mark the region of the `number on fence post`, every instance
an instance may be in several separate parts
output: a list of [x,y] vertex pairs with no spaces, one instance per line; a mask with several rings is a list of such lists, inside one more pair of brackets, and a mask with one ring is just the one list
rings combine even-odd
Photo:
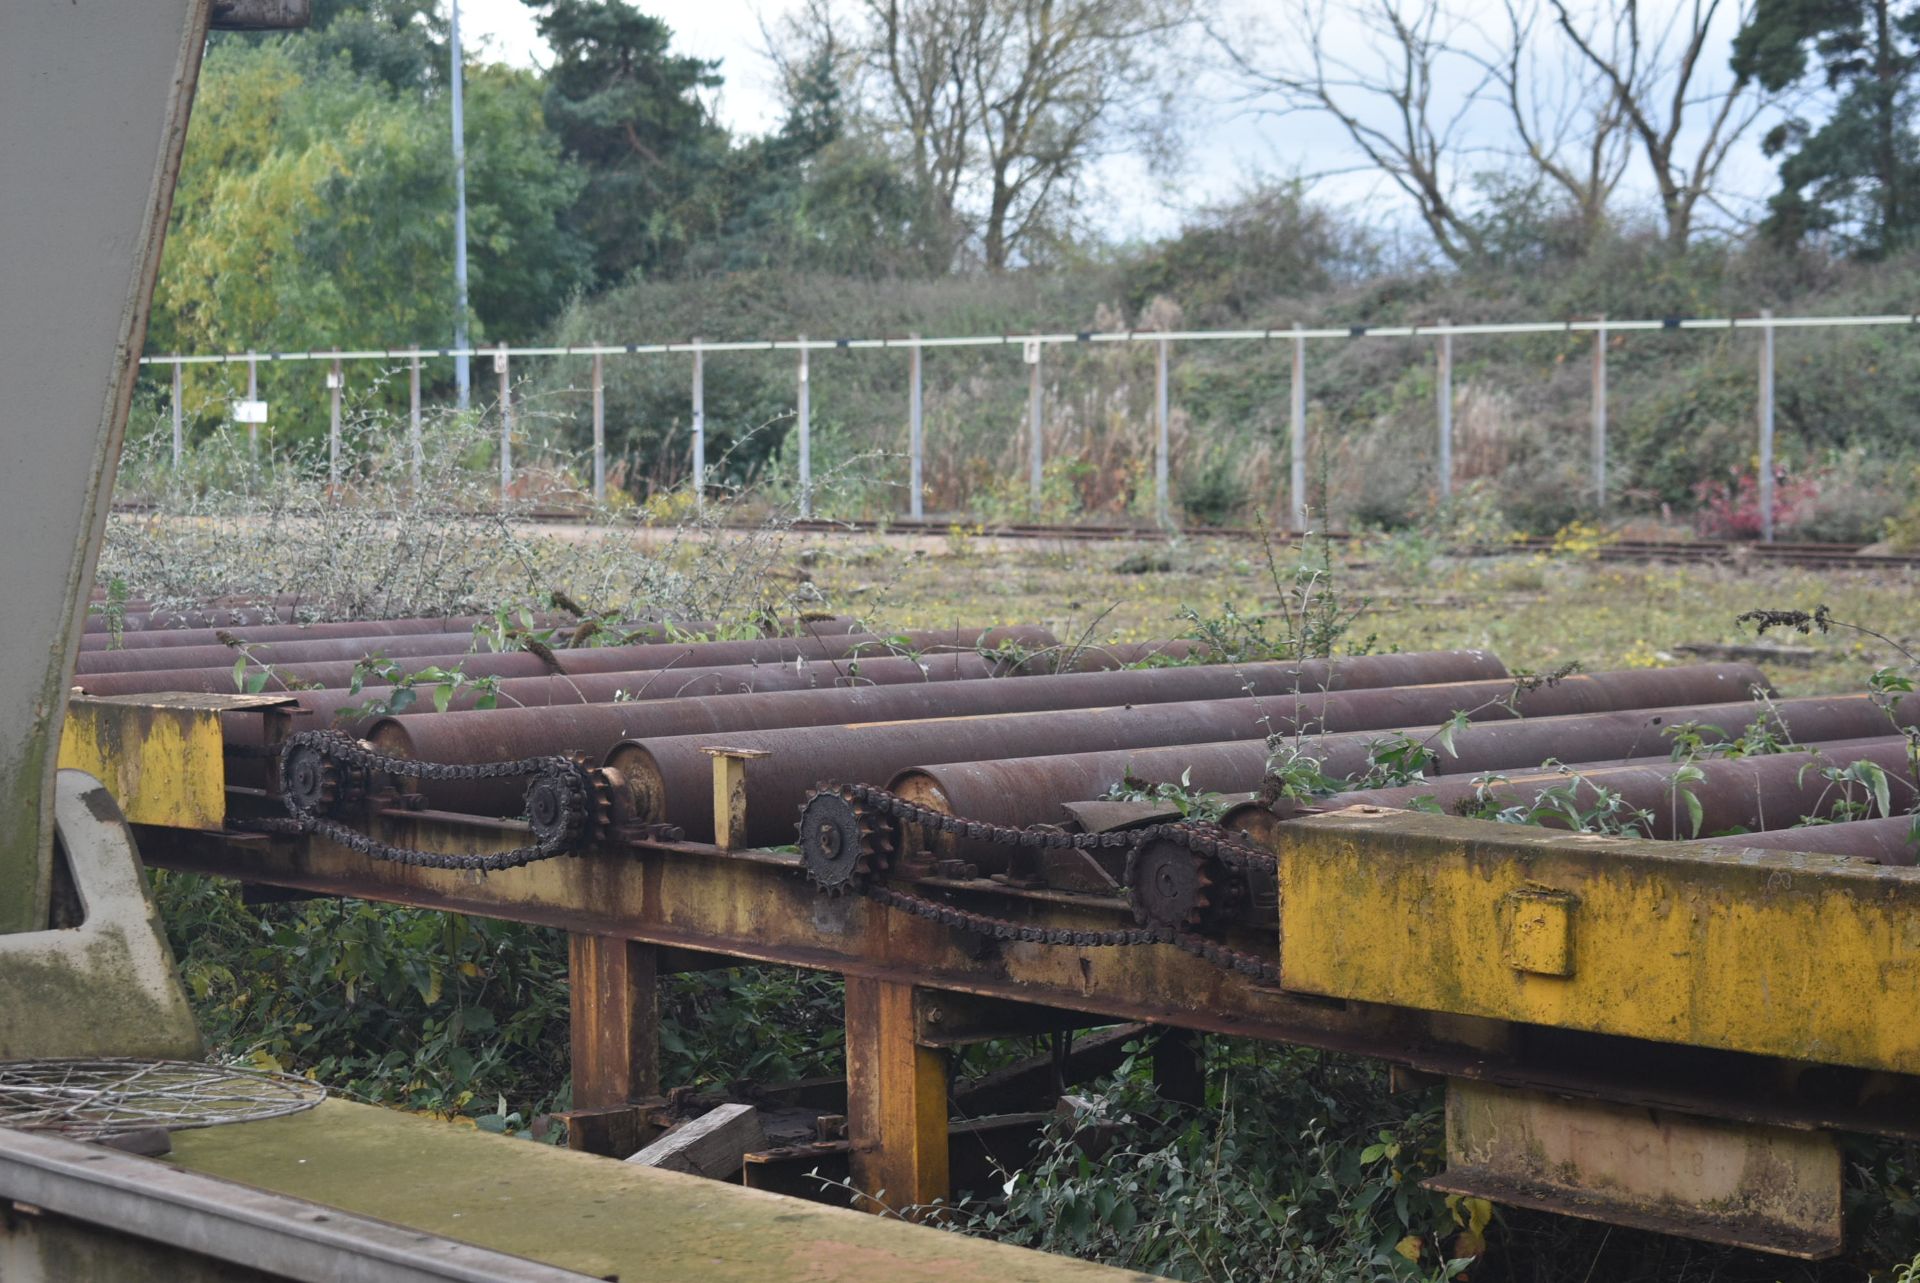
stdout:
[[172,429],[172,465],[176,472],[182,467],[183,453],[182,362],[176,360],[172,367],[171,395]]
[[1296,322],[1294,328],[1290,390],[1291,412],[1290,435],[1291,509],[1290,518],[1293,532],[1305,534],[1307,526],[1305,343],[1301,324]]
[[1169,396],[1168,377],[1169,341],[1162,337],[1156,343],[1156,438],[1155,481],[1157,521],[1163,526],[1170,525],[1169,478]]
[[912,342],[910,361],[910,411],[909,434],[910,477],[910,517],[915,520],[923,519],[923,352],[918,333],[910,335]]
[[596,352],[592,358],[592,373],[593,499],[596,504],[603,503],[605,498],[605,432],[604,415],[603,354]]
[[499,457],[500,479],[500,497],[503,503],[509,499],[512,474],[512,413],[511,409],[509,356],[507,345],[502,341],[494,354],[494,368],[498,378],[499,407],[501,419]]
[[704,354],[699,345],[702,340],[695,336],[693,356],[691,417],[692,439],[692,483],[696,514],[703,514],[706,459],[704,397]]
[[1607,337],[1604,314],[1598,318],[1600,323],[1594,334],[1592,377],[1592,423],[1591,462],[1596,509],[1604,510],[1607,503]]
[[329,492],[337,491],[340,480],[341,426],[341,405],[344,381],[340,357],[335,355],[325,382],[329,392]]
[[798,427],[799,439],[798,462],[799,486],[799,515],[802,520],[811,518],[810,414],[810,386],[808,350],[805,344],[805,336],[801,334],[798,361]]
[[1758,492],[1763,542],[1772,543],[1775,537],[1774,518],[1775,484],[1774,471],[1775,421],[1775,351],[1771,309],[1762,309],[1758,409],[1759,449],[1759,469]]
[[419,353],[416,348],[410,356],[409,369],[409,422],[410,480],[412,488],[417,492],[419,487],[423,465],[423,451],[421,408],[421,363]]
[[1030,502],[1035,518],[1040,515],[1043,497],[1044,444],[1042,418],[1042,382],[1041,343],[1036,337],[1023,340],[1023,358],[1030,368],[1029,409],[1029,422]]
[[[1452,479],[1452,334],[1441,334],[1439,346],[1437,388],[1438,437],[1437,481],[1439,495],[1443,500],[1451,495]],[[1450,325],[1448,318],[1441,318],[1440,325]]]

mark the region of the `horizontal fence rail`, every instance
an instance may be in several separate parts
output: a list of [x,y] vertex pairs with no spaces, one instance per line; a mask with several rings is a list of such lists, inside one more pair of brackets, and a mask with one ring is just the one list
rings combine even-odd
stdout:
[[[1837,316],[1775,316],[1768,310],[1748,316],[1617,319],[1601,317],[1552,321],[1277,327],[1251,329],[1070,331],[944,336],[806,338],[523,346],[419,346],[143,356],[143,366],[172,367],[173,461],[179,465],[183,451],[180,372],[185,366],[247,365],[249,415],[264,415],[256,387],[259,362],[330,362],[330,477],[337,485],[343,361],[407,360],[410,367],[410,424],[415,478],[420,470],[419,367],[425,359],[490,357],[499,380],[501,423],[498,464],[503,498],[513,480],[510,363],[516,357],[592,357],[594,500],[605,499],[604,357],[626,355],[688,355],[692,357],[693,482],[697,503],[705,481],[704,356],[716,353],[788,352],[797,353],[796,416],[800,516],[809,517],[812,503],[809,352],[896,349],[910,354],[909,433],[912,518],[922,517],[923,427],[921,353],[938,348],[1019,348],[1029,371],[1029,488],[1036,505],[1041,499],[1043,452],[1042,350],[1047,346],[1142,343],[1155,345],[1155,494],[1157,518],[1170,523],[1168,359],[1172,344],[1279,341],[1293,344],[1290,402],[1290,514],[1295,530],[1307,527],[1305,351],[1308,342],[1368,339],[1436,340],[1436,489],[1443,497],[1452,491],[1453,338],[1476,336],[1593,335],[1591,482],[1596,505],[1605,508],[1608,496],[1606,339],[1609,335],[1654,332],[1759,331],[1756,426],[1763,541],[1773,542],[1775,332],[1783,330],[1920,327],[1920,313]],[[247,417],[250,442],[257,442],[258,417]]]

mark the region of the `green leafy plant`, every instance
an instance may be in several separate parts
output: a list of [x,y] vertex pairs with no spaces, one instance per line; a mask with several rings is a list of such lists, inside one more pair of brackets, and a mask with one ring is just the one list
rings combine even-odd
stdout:
[[1228,803],[1220,794],[1195,788],[1191,782],[1191,767],[1181,773],[1178,781],[1147,782],[1133,777],[1130,773],[1121,781],[1110,787],[1103,797],[1109,800],[1160,803],[1177,810],[1184,819],[1217,822],[1225,813]]
[[412,670],[391,659],[375,656],[358,661],[351,672],[347,690],[357,696],[369,687],[386,690],[386,694],[340,710],[339,718],[347,720],[398,715],[415,707],[424,690],[436,712],[446,712],[457,694],[468,689],[474,693],[471,709],[497,708],[501,697],[499,675],[469,676],[460,664],[449,668],[434,665]]
[[1187,624],[1186,637],[1201,644],[1205,653],[1193,662],[1248,662],[1329,658],[1338,653],[1361,655],[1371,652],[1378,635],[1354,638],[1354,626],[1370,607],[1372,598],[1351,596],[1342,588],[1329,539],[1305,539],[1291,560],[1283,558],[1270,535],[1262,539],[1267,575],[1279,601],[1276,613],[1245,613],[1231,602],[1222,602],[1218,615],[1205,615],[1191,606],[1183,606],[1175,617]]

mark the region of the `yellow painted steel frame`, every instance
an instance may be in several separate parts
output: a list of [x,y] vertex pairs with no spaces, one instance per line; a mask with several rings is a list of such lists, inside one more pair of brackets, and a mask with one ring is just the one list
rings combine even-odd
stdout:
[[1731,849],[1700,851],[1663,843],[1506,826],[1446,816],[1358,808],[1280,826],[1281,985],[1294,992],[1910,1074],[1920,1066],[1920,869],[1878,866],[1845,857]]
[[74,696],[70,699],[58,758],[61,769],[78,769],[106,783],[129,823],[184,829],[220,829],[226,819],[226,779],[221,714],[288,705],[285,696],[167,694],[111,697]]
[[[1920,1135],[1920,1030],[1907,1019],[1920,993],[1920,870],[1884,869],[1838,858],[1740,850],[1705,855],[1670,845],[1528,829],[1433,815],[1358,809],[1274,826],[1267,838],[1280,856],[1280,985],[1250,981],[1170,947],[1083,949],[1017,941],[987,942],[857,897],[824,899],[800,875],[795,855],[641,839],[490,875],[377,862],[318,838],[265,838],[164,821],[142,829],[141,850],[150,863],[328,894],[346,894],[561,927],[574,935],[576,1091],[611,1126],[624,1105],[656,1091],[653,1020],[660,947],[834,971],[846,976],[850,1159],[855,1186],[905,1209],[947,1197],[946,1050],[916,1029],[914,1003],[935,992],[1351,1051],[1484,1086],[1483,1102],[1517,1089],[1717,1120],[1734,1140],[1781,1127]],[[90,743],[141,813],[182,815],[169,768],[123,758],[187,757],[186,778],[211,779],[221,766],[217,737],[138,733],[140,709],[100,701]],[[523,845],[524,824],[377,805],[353,822],[392,844],[455,853]],[[1038,925],[1102,928],[1132,919],[1122,899],[946,883],[956,902]],[[1838,1245],[1809,1221],[1786,1238],[1655,1188],[1661,1228],[1818,1256]],[[1606,1211],[1578,1172],[1544,1196],[1626,1224],[1649,1212],[1617,1197]],[[1472,1175],[1482,1188],[1518,1189],[1530,1175],[1493,1165]],[[239,814],[279,812],[269,797],[242,789],[228,792]],[[1889,1071],[1805,1080],[1820,1063]],[[1271,947],[1273,937],[1238,931],[1235,948]],[[1807,1183],[1813,1206],[1838,1194]],[[1531,1037],[1528,1024],[1570,1031]]]

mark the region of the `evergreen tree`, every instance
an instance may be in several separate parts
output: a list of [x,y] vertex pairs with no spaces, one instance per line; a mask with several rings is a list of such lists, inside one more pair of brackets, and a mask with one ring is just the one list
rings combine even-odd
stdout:
[[726,196],[724,172],[730,141],[698,95],[721,84],[715,62],[670,53],[671,29],[622,0],[527,0],[541,12],[537,27],[555,55],[547,82],[546,119],[569,153],[585,167],[588,180],[570,215],[573,228],[593,246],[595,270],[602,285],[617,283],[636,267],[650,269],[673,265],[691,244],[711,234],[721,224]]
[[1883,0],[1760,0],[1750,21],[1735,37],[1733,68],[1775,92],[1802,81],[1818,70],[1835,101],[1830,117],[1817,127],[1796,116],[1773,129],[1762,143],[1769,155],[1781,156],[1782,189],[1772,200],[1766,231],[1779,242],[1795,243],[1808,236],[1824,236],[1855,252],[1877,256],[1908,242],[1920,224],[1920,141],[1909,124],[1916,104],[1914,74],[1920,62],[1920,4]]

